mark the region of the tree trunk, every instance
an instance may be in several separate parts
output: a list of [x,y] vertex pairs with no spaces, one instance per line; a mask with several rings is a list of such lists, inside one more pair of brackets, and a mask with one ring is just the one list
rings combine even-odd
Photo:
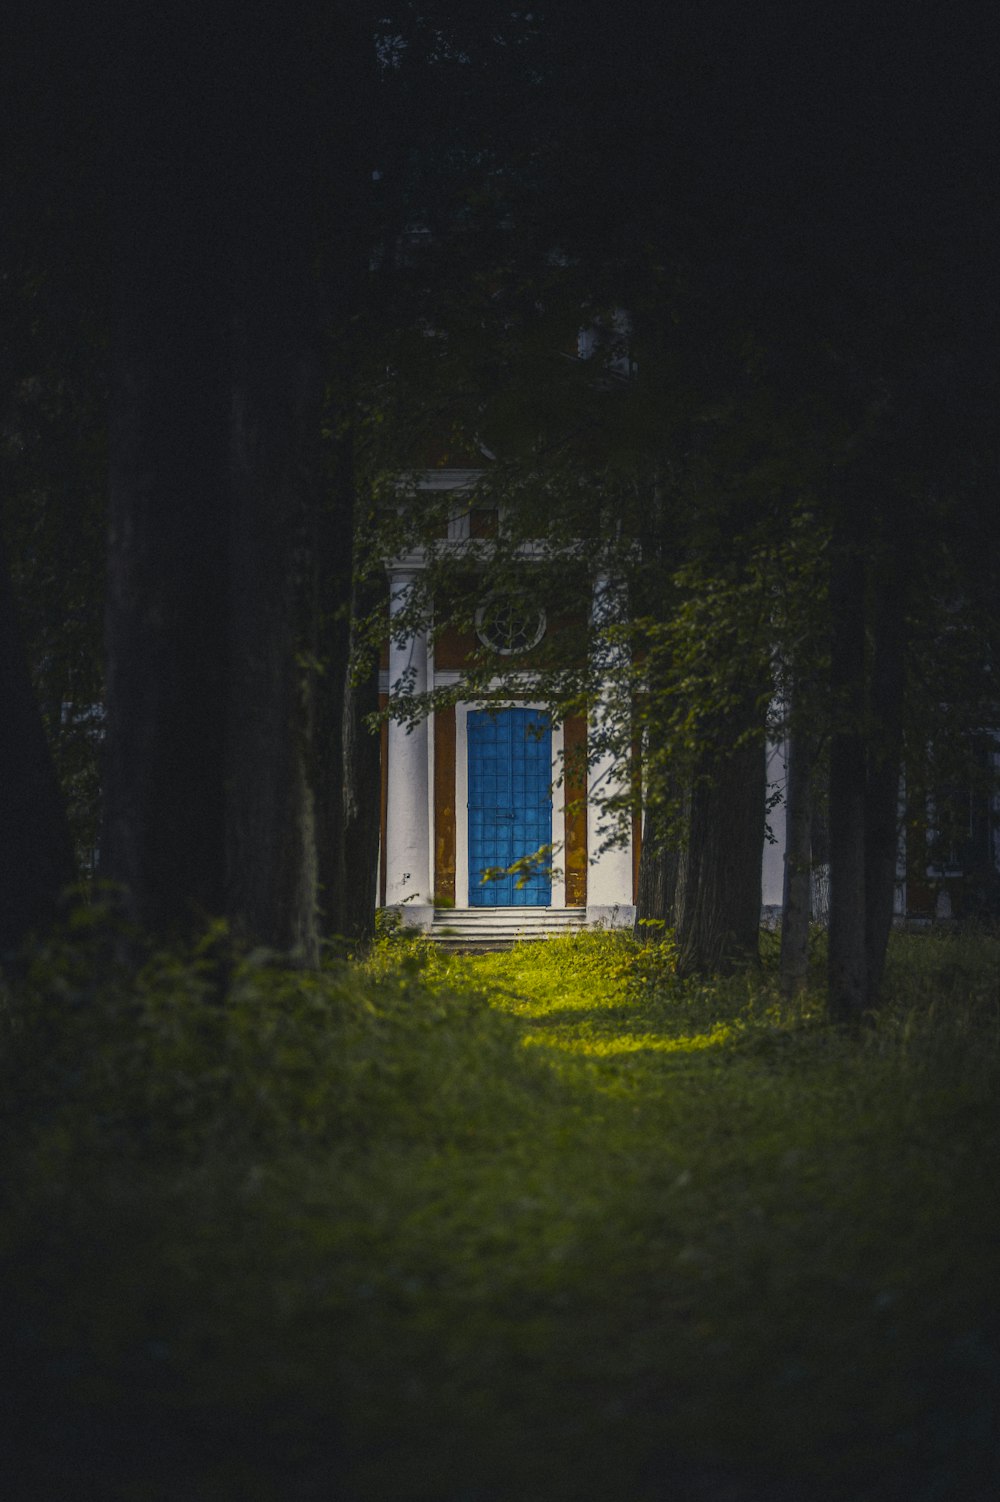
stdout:
[[676,841],[664,840],[657,830],[649,810],[644,815],[640,852],[637,903],[637,937],[642,938],[660,938],[665,929],[674,925],[678,861]]
[[373,937],[377,889],[380,822],[380,788],[381,784],[379,735],[366,724],[368,717],[377,713],[379,705],[377,666],[358,683],[351,682],[349,671],[345,682],[342,739],[343,761],[343,819],[339,869],[341,897],[339,930],[351,943],[364,942]]
[[874,645],[871,694],[874,725],[869,750],[865,802],[866,845],[865,866],[866,914],[866,959],[869,1008],[877,1006],[893,916],[899,836],[899,796],[902,754],[905,641],[905,564],[900,545],[888,549],[873,584]]
[[756,740],[728,753],[714,750],[705,757],[691,792],[686,840],[681,851],[677,883],[677,917],[678,967],[681,974],[717,974],[758,959],[761,867],[765,820],[766,768],[764,743]]
[[[643,814],[639,864],[635,931],[638,938],[657,938],[676,925],[677,886],[680,863],[679,832],[675,826],[669,836],[659,825],[650,807]],[[657,465],[645,517],[648,530],[640,535],[640,550],[643,561],[662,567],[664,552],[663,523],[663,487]],[[676,811],[670,808],[680,793],[676,779],[667,774],[665,788],[669,812],[664,822],[676,825]],[[656,692],[656,684],[651,684],[651,691]]]
[[224,798],[226,719],[226,609],[228,593],[229,407],[226,251],[228,233],[216,171],[212,110],[198,97],[198,68],[185,89],[161,63],[157,47],[135,21],[134,56],[126,57],[120,118],[116,122],[115,270],[112,346],[110,515],[107,622],[107,724],[104,766],[105,821],[101,843],[101,874],[122,886],[126,912],[142,927],[164,936],[186,933],[225,907]]
[[108,626],[108,735],[104,873],[123,885],[132,918],[159,936],[191,935],[211,916],[226,915],[239,936],[313,961],[317,955],[316,686],[318,635],[318,509],[324,476],[320,448],[325,370],[321,332],[336,299],[322,301],[320,246],[327,246],[326,283],[355,290],[359,155],[352,95],[363,28],[339,14],[294,6],[253,8],[238,29],[169,12],[135,13],[122,30],[119,75],[115,331],[113,340],[112,483]]
[[[295,66],[294,46],[282,47],[275,37],[273,51],[257,54],[247,70],[244,121],[234,218],[239,231],[235,252],[232,414],[227,783],[227,910],[238,933],[314,962],[318,955],[314,733],[319,613],[318,574],[319,510],[325,476],[321,443],[324,391],[320,296],[315,267],[315,231],[295,95],[307,82]],[[257,104],[266,91],[270,107],[265,115]]]
[[358,677],[358,625],[377,611],[387,612],[386,578],[381,566],[375,574],[363,572],[355,558],[350,589],[350,627],[344,656],[341,689],[340,759],[342,771],[340,801],[340,838],[337,848],[336,880],[338,889],[337,930],[350,944],[365,943],[374,937],[378,883],[381,795],[381,739],[378,729],[371,729],[369,722],[379,711],[379,666],[376,658],[368,663]]
[[865,582],[863,554],[857,544],[842,534],[834,537],[831,577],[831,684],[835,722],[830,751],[830,916],[828,974],[828,1004],[831,1020],[856,1025],[868,1006],[866,940],[865,800],[866,766],[864,727],[865,691]]
[[301,252],[289,243],[270,267],[256,266],[248,280],[247,301],[237,338],[237,370],[234,393],[234,505],[231,546],[229,721],[226,797],[227,825],[227,909],[238,932],[313,962],[317,956],[315,807],[313,753],[314,698],[317,655],[317,504],[321,472],[318,453],[323,392],[321,363],[309,344],[304,288],[291,284]]
[[0,536],[0,701],[3,729],[0,740],[0,958],[6,965],[32,932],[44,930],[57,914],[60,895],[74,880],[74,863],[66,814],[41,716],[35,699],[17,617],[3,540]]
[[320,520],[320,588],[321,606],[318,656],[322,667],[316,703],[317,812],[317,855],[321,937],[331,941],[342,938],[343,875],[340,856],[344,835],[344,727],[346,680],[352,626],[344,602],[350,598],[352,555],[343,553],[345,527],[349,537],[353,528],[353,479],[341,445],[335,446],[334,472],[327,505],[322,509]]
[[783,994],[789,998],[801,991],[805,984],[808,970],[808,947],[811,901],[811,857],[812,781],[816,744],[815,738],[795,728],[789,733],[786,791],[786,824],[780,964],[780,981]]
[[319,864],[324,936],[359,943],[373,936],[377,890],[381,778],[379,736],[367,727],[367,717],[378,712],[378,664],[373,662],[358,683],[352,679],[352,658],[355,641],[354,623],[368,616],[383,594],[371,584],[356,579],[352,589],[349,581],[333,581],[333,595],[346,586],[350,599],[350,620],[336,609],[336,597],[325,614],[322,659],[328,666],[323,678],[321,703],[320,776]]
[[[646,809],[643,819],[638,878],[636,932],[639,938],[661,938],[664,930],[676,926],[677,886],[680,856],[679,852],[680,836],[678,813],[673,805],[680,792],[675,779],[668,776],[666,782],[667,814],[663,822],[668,828],[662,828],[650,808]],[[643,927],[643,919],[652,924],[652,928]]]

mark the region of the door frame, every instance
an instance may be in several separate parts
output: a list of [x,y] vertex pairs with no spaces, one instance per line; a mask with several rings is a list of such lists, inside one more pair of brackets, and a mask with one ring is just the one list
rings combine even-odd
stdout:
[[[493,706],[480,703],[459,702],[456,706],[456,751],[455,760],[456,782],[456,859],[455,880],[456,906],[469,907],[468,773],[468,737],[467,720],[469,712],[494,707],[499,710],[510,709],[547,710],[548,706],[537,700],[508,700]],[[557,866],[552,875],[550,908],[565,908],[565,880],[563,868],[564,851],[560,847],[553,856]],[[563,728],[561,723],[551,725],[552,783],[556,782],[562,770]],[[552,826],[553,844],[562,847],[563,837],[558,831],[557,816],[562,811],[557,795],[559,790],[554,787],[552,802]]]

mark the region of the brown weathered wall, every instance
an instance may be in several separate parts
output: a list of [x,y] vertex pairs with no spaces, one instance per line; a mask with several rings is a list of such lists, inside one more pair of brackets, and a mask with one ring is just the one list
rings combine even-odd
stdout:
[[[566,892],[566,906],[585,906],[587,901],[587,876],[588,864],[586,811],[581,807],[576,813],[568,807],[565,815],[564,830],[565,846],[564,857]],[[568,773],[564,786],[565,800],[568,806],[586,798],[586,771],[585,760],[587,733],[585,719],[580,716],[569,716],[564,724],[564,755]]]
[[456,903],[456,713],[453,705],[436,710],[434,721],[434,896],[437,905],[448,905]]

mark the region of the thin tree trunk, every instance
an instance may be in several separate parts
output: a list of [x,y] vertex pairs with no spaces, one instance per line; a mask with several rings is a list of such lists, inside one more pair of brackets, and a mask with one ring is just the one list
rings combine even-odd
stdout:
[[812,790],[813,765],[816,747],[815,738],[795,728],[789,735],[786,792],[785,848],[780,962],[780,981],[783,994],[790,997],[803,990],[808,972],[808,947],[810,918]]
[[836,727],[831,739],[829,816],[831,885],[828,974],[828,1006],[832,1021],[857,1025],[868,1005],[866,941],[865,800],[866,766],[864,727],[865,693],[865,584],[863,556],[852,539],[835,535],[831,577],[831,684]]
[[[377,888],[381,773],[378,734],[368,729],[367,717],[378,712],[378,665],[374,662],[359,682],[352,681],[352,654],[356,622],[366,617],[378,604],[373,585],[332,575],[326,581],[329,597],[324,619],[322,658],[324,665],[317,750],[320,771],[319,866],[323,932],[325,937],[361,943],[373,935]],[[336,608],[346,588],[350,610]],[[339,511],[327,517],[327,525],[335,528]]]
[[[680,865],[680,830],[674,826],[668,836],[648,806],[643,814],[638,877],[635,933],[638,938],[657,938],[676,924],[677,890]],[[641,555],[645,562],[662,566],[664,550],[663,523],[663,488],[658,464],[655,469],[648,506],[644,514],[647,529],[640,536]],[[672,826],[678,823],[676,810],[672,806],[680,793],[675,777],[665,776],[668,811],[664,822]]]
[[346,680],[351,628],[347,606],[351,590],[351,556],[344,553],[343,540],[353,526],[352,483],[341,453],[335,453],[332,503],[323,508],[320,521],[321,595],[319,658],[322,668],[316,703],[317,826],[318,883],[321,936],[327,940],[343,938],[343,878],[341,857],[344,835],[344,727]]
[[341,679],[340,763],[342,771],[340,797],[340,838],[336,851],[336,878],[338,890],[337,930],[351,944],[364,943],[374,937],[378,882],[381,793],[380,733],[370,726],[379,709],[379,668],[377,660],[370,661],[361,675],[357,677],[358,637],[361,623],[387,607],[385,575],[381,567],[375,573],[366,572],[355,557],[349,586],[350,624]]
[[4,545],[0,537],[0,714],[3,728],[0,738],[0,959],[6,964],[32,932],[45,930],[57,914],[60,895],[74,880],[74,862],[66,814],[41,716],[35,697],[17,617]]
[[358,684],[351,681],[349,668],[346,676],[342,733],[343,763],[343,813],[342,836],[339,848],[340,864],[341,914],[339,930],[351,943],[364,942],[373,937],[377,889],[380,812],[380,765],[378,732],[370,729],[367,718],[377,713],[379,705],[377,668],[373,667]]
[[648,809],[644,815],[639,864],[637,903],[637,936],[641,938],[660,938],[664,929],[673,926],[675,915],[675,904],[678,868],[678,855],[676,841],[665,841],[656,829],[651,813]]
[[905,574],[902,552],[895,547],[879,569],[873,587],[874,652],[872,666],[872,702],[874,726],[869,752],[865,802],[866,844],[865,884],[866,888],[866,956],[869,1008],[877,1006],[893,916],[899,831],[899,793],[901,773],[905,643]]
[[765,817],[766,771],[764,743],[756,740],[728,753],[719,750],[706,757],[691,792],[687,836],[680,857],[677,886],[677,917],[678,967],[682,974],[718,974],[759,958],[760,886]]
[[656,938],[662,937],[664,929],[675,927],[680,835],[677,810],[672,806],[680,793],[675,780],[668,776],[666,787],[668,810],[665,820],[667,830],[661,827],[651,808],[644,810],[638,877],[636,927],[637,937]]

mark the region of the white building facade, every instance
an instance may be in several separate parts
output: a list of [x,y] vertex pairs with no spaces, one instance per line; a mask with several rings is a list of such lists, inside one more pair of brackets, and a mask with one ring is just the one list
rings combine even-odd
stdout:
[[[578,926],[632,927],[635,916],[639,832],[610,845],[599,795],[625,787],[632,769],[587,757],[588,726],[579,716],[556,722],[532,690],[532,668],[518,669],[513,689],[509,673],[497,678],[488,701],[461,698],[462,662],[469,649],[483,643],[512,660],[535,646],[547,630],[546,610],[535,610],[523,619],[501,602],[485,602],[476,619],[478,642],[440,636],[435,644],[426,628],[393,634],[392,624],[405,608],[427,562],[423,549],[414,549],[388,561],[390,638],[380,686],[389,712],[383,738],[381,902],[407,924],[428,931],[461,915],[483,919],[501,914],[515,925],[534,932],[564,928],[569,918]],[[459,559],[473,560],[485,545],[474,538],[468,496],[477,476],[470,470],[437,470],[425,476],[422,488],[456,493],[446,542]],[[457,691],[456,700],[413,723],[391,715],[394,694],[421,694],[437,689]],[[613,597],[606,575],[594,572],[592,611],[601,619]]]

